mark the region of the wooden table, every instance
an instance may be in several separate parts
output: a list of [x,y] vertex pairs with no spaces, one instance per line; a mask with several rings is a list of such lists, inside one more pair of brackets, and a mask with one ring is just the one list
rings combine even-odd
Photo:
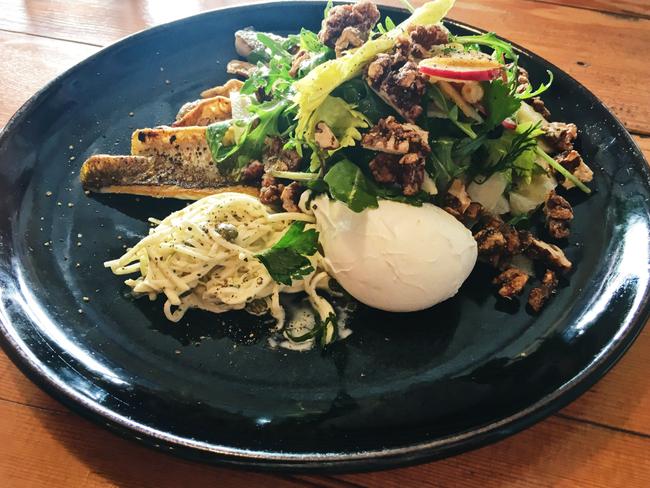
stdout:
[[[555,486],[650,487],[650,390],[647,379],[650,363],[650,329],[646,329],[620,363],[596,386],[558,414],[507,440],[454,458],[415,467],[376,473],[332,476],[269,475],[230,470],[191,463],[152,451],[117,437],[75,415],[35,387],[0,352],[0,485],[8,487],[84,487],[271,486],[278,487],[431,486],[454,487]],[[650,1],[640,0],[458,0],[451,17],[496,32],[513,41],[529,47],[585,84],[619,116],[650,160],[650,54]],[[141,29],[213,8],[244,2],[234,0],[154,1],[85,0],[0,0],[0,127],[25,100],[52,77],[115,40]]]

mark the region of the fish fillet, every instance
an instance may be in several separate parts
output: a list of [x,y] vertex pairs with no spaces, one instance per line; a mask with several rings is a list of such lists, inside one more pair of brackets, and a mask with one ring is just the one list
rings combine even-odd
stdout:
[[205,134],[205,127],[161,127],[150,129],[139,129],[132,134],[132,156],[93,155],[83,165],[79,176],[85,190],[104,193],[124,193],[160,197],[169,197],[181,199],[197,199],[208,195],[225,191],[237,191],[254,195],[258,194],[257,188],[237,184],[231,175],[222,175],[212,160]]

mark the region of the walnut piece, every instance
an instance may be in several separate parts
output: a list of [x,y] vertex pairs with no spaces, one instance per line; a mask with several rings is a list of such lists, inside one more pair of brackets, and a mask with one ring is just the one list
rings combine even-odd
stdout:
[[493,283],[494,284],[500,287],[498,291],[499,295],[505,298],[512,298],[517,295],[521,294],[529,279],[529,275],[523,271],[515,267],[510,267],[494,278]]
[[341,5],[330,8],[327,16],[323,21],[318,35],[320,40],[329,47],[335,49],[337,41],[342,35],[346,28],[351,27],[355,28],[358,34],[366,40],[370,31],[376,24],[380,17],[379,11],[373,3],[366,0],[354,4]]
[[532,310],[537,313],[540,312],[554,293],[558,285],[558,281],[555,273],[551,270],[546,270],[546,271],[542,279],[541,285],[532,289],[529,295],[528,303]]

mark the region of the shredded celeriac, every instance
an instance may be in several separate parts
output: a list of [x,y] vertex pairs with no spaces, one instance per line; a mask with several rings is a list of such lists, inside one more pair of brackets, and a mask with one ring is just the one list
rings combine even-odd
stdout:
[[[285,322],[285,313],[279,299],[279,293],[305,292],[318,317],[323,321],[334,312],[332,305],[317,293],[317,288],[328,288],[329,275],[324,271],[321,255],[317,252],[308,258],[314,271],[288,286],[276,283],[255,255],[273,246],[284,234],[293,221],[307,221],[306,229],[315,228],[313,215],[298,212],[272,213],[254,197],[237,193],[221,193],[206,197],[170,215],[161,221],[149,219],[154,225],[149,234],[118,259],[106,262],[105,266],[118,275],[140,273],[137,278],[124,281],[135,294],[147,294],[152,301],[161,294],[165,294],[164,313],[170,321],[179,322],[189,308],[198,308],[217,313],[242,309],[254,300],[264,300],[271,314],[277,322],[276,330],[282,330]],[[236,238],[228,240],[217,231],[217,226],[224,223],[233,225],[237,231]]]

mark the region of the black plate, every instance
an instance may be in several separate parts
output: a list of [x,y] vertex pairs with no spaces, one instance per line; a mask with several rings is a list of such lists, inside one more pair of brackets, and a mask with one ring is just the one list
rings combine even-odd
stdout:
[[[424,313],[396,315],[360,308],[352,315],[353,336],[324,352],[293,353],[268,349],[260,325],[244,315],[221,317],[192,312],[178,326],[165,321],[159,303],[126,299],[124,285],[100,264],[120,254],[123,245],[134,243],[146,230],[145,216],[166,214],[175,204],[128,197],[88,198],[79,187],[78,168],[86,157],[96,152],[128,153],[131,130],[171,121],[179,106],[207,87],[226,80],[225,63],[234,56],[232,32],[246,26],[285,34],[304,26],[317,31],[324,4],[291,2],[219,10],[151,29],[112,45],[60,76],[29,101],[10,122],[0,138],[0,316],[5,349],[26,374],[55,397],[86,416],[130,438],[198,460],[276,469],[358,470],[386,467],[445,456],[491,442],[524,428],[568,403],[602,376],[630,345],[648,317],[649,187],[645,160],[621,124],[590,92],[557,68],[524,50],[522,63],[536,80],[544,79],[546,68],[554,72],[556,81],[545,99],[555,118],[577,122],[581,129],[580,150],[595,171],[594,195],[577,204],[574,231],[565,250],[577,269],[540,317],[532,316],[519,304],[508,306],[493,296],[479,267],[457,297]],[[475,32],[468,27],[449,23],[455,33]],[[384,9],[396,21],[405,17],[402,11]]]

